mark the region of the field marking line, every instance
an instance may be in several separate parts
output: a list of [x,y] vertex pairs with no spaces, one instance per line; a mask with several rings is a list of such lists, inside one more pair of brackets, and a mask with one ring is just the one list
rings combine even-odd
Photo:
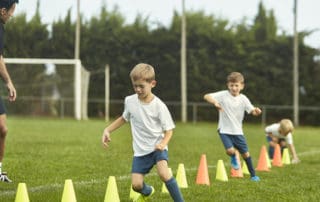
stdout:
[[[64,183],[61,184],[57,183],[53,183],[55,184],[44,185],[28,188],[28,192],[33,192],[48,191],[52,189],[61,189],[64,187]],[[101,179],[93,179],[86,181],[73,181],[73,184],[82,187],[80,186],[85,186],[91,184],[99,184],[106,183],[106,187],[107,185],[108,177],[105,177]],[[302,156],[306,156],[320,153],[320,150],[312,150],[314,151],[309,151],[300,153],[297,155]],[[8,196],[14,195],[16,194],[16,190],[11,190],[9,191],[5,191],[1,192],[0,191],[1,195]],[[131,177],[131,175],[125,175],[117,177],[117,180],[121,181],[130,179]],[[194,167],[192,168],[188,168],[184,170],[188,171],[197,171],[198,167]],[[157,174],[156,172],[152,172],[147,175],[149,176],[157,176]],[[215,165],[208,165],[208,168],[214,168],[217,166]]]

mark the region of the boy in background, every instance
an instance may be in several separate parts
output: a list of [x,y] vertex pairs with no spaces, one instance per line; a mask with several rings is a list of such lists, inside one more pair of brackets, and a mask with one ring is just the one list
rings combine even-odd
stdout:
[[274,147],[278,144],[280,145],[281,149],[281,151],[288,146],[292,156],[292,163],[295,164],[300,162],[300,161],[296,153],[294,143],[293,145],[293,140],[292,133],[294,129],[293,122],[289,119],[283,119],[278,123],[274,123],[265,127],[265,132],[269,146],[268,152],[269,154],[270,159],[273,159],[274,151]]
[[131,131],[133,139],[133,149],[134,153],[132,165],[132,189],[140,193],[139,197],[133,201],[146,201],[154,192],[154,188],[144,182],[144,175],[148,173],[155,164],[161,179],[165,184],[172,198],[176,202],[184,202],[183,198],[176,181],[170,172],[168,166],[168,144],[172,136],[175,126],[170,113],[166,105],[156,96],[152,93],[152,89],[156,86],[155,74],[154,69],[151,65],[140,63],[133,68],[130,74],[131,81],[135,92],[135,94],[125,97],[124,110],[122,116],[117,119],[104,129],[102,138],[102,142],[105,147],[108,147],[108,143],[111,141],[110,134],[125,123],[130,121],[131,127]]
[[243,133],[242,124],[244,118],[245,112],[252,115],[257,116],[261,114],[261,110],[258,108],[253,106],[250,101],[245,95],[240,93],[244,88],[244,78],[242,74],[238,72],[233,72],[228,75],[227,80],[227,86],[228,90],[224,90],[212,93],[205,94],[204,99],[209,103],[213,104],[219,111],[218,132],[224,146],[226,150],[227,155],[231,156],[231,166],[236,170],[240,168],[236,158],[235,149],[239,151],[245,161],[251,176],[251,181],[260,181],[260,177],[256,176],[251,157],[249,153],[247,143]]

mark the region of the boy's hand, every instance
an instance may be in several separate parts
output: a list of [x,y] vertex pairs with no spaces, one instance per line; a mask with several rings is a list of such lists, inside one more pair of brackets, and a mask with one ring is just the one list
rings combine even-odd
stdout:
[[160,143],[159,145],[158,143],[155,147],[156,151],[157,150],[163,151],[164,150],[166,146],[164,144]]
[[102,136],[102,143],[104,147],[108,147],[109,146],[108,143],[109,142],[111,141],[110,134],[108,130],[106,129],[105,129]]
[[255,107],[252,112],[253,115],[256,116],[260,115],[262,112],[260,108],[256,107]]
[[290,163],[295,164],[301,163],[300,162],[299,158],[295,158],[291,160],[293,161]]
[[7,85],[8,93],[9,94],[8,98],[10,102],[12,102],[16,100],[17,94],[16,90],[14,86],[10,81]]
[[219,103],[215,103],[214,105],[217,109],[219,111],[223,111],[223,110],[220,104]]

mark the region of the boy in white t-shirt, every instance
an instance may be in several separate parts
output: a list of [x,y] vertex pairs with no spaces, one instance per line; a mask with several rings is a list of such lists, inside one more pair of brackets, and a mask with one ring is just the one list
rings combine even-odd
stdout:
[[132,165],[132,189],[141,194],[133,201],[146,201],[154,192],[154,187],[147,185],[144,181],[144,175],[148,173],[155,164],[161,179],[165,184],[172,198],[176,202],[184,202],[183,197],[175,179],[170,172],[168,166],[168,144],[172,136],[175,126],[170,113],[166,105],[156,96],[152,92],[152,88],[156,86],[156,84],[154,68],[150,64],[139,63],[131,71],[130,76],[135,93],[135,94],[125,97],[124,110],[122,116],[117,119],[104,129],[102,138],[102,142],[105,147],[108,147],[108,143],[111,141],[110,134],[112,132],[127,122],[130,122],[133,141],[133,149],[134,153]]
[[274,149],[275,145],[278,144],[280,145],[281,149],[282,150],[288,146],[290,151],[292,155],[292,163],[295,164],[300,162],[300,161],[297,155],[294,147],[292,134],[294,127],[292,122],[288,119],[282,119],[279,123],[275,123],[267,126],[266,128],[265,126],[265,132],[269,145],[269,149],[268,151],[270,159],[273,159]]
[[261,110],[258,108],[253,106],[250,101],[245,95],[240,93],[244,86],[244,78],[242,74],[238,72],[233,72],[228,75],[227,80],[227,84],[228,90],[224,90],[212,93],[205,94],[204,99],[208,102],[214,105],[219,111],[218,132],[224,146],[227,154],[231,157],[231,166],[235,169],[239,169],[240,166],[237,161],[235,154],[235,148],[239,151],[245,161],[251,176],[251,181],[260,181],[260,177],[256,176],[251,157],[249,153],[247,143],[243,133],[242,124],[244,118],[245,112],[252,115],[257,116],[261,114]]

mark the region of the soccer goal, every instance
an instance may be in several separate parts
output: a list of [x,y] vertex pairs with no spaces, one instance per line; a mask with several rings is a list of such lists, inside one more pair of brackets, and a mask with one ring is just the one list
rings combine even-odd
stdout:
[[[73,99],[74,113],[74,118],[78,120],[85,118],[86,114],[82,112],[83,105],[82,104],[82,94],[81,92],[83,88],[81,80],[82,70],[81,60],[77,59],[54,59],[32,58],[5,58],[5,62],[8,66],[8,70],[15,84],[21,80],[25,80],[25,83],[20,85],[29,86],[28,90],[36,89],[38,91],[43,91],[44,94],[47,90],[43,85],[50,79],[45,78],[37,81],[38,77],[34,77],[31,72],[35,71],[36,67],[40,67],[43,68],[49,65],[63,67],[63,69],[68,69],[64,67],[68,67],[72,72],[68,73],[68,77],[74,77],[72,78],[68,78],[69,80],[62,85],[60,85],[60,88],[73,88],[73,92],[68,94],[72,94]],[[12,74],[12,70],[14,66],[19,67],[20,71],[16,71],[21,73]],[[27,96],[31,97],[30,93],[34,97],[42,93],[38,92],[30,92]],[[54,91],[53,96],[58,94],[56,89],[53,89]],[[37,74],[41,71],[43,72],[43,70],[37,70],[39,71],[33,74]],[[25,68],[25,70],[21,70],[20,66]],[[19,98],[19,92],[18,88],[18,100]],[[34,86],[41,86],[36,88]],[[25,78],[23,77],[30,77],[31,78]],[[23,88],[21,91],[24,92]],[[28,84],[28,79],[30,80]],[[25,104],[24,109],[26,105]]]

